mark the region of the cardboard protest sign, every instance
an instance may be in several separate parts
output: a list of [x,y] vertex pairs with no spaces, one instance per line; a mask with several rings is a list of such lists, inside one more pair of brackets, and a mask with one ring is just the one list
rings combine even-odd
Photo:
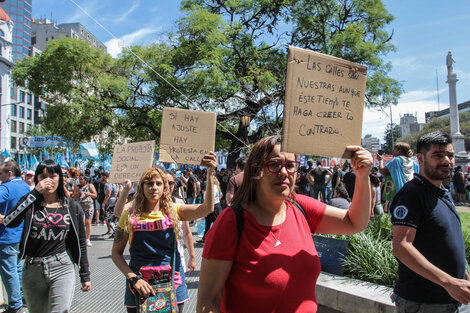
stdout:
[[159,161],[163,162],[194,165],[200,165],[203,156],[210,151],[214,151],[215,145],[216,119],[216,114],[214,113],[171,108],[163,108],[161,133],[159,153]]
[[347,145],[361,145],[362,123],[367,70],[365,66],[338,58],[307,50],[290,46],[288,56],[282,144],[282,150],[287,152],[322,156],[348,158],[351,156],[344,152]]
[[144,171],[152,166],[155,147],[155,141],[145,141],[147,142],[128,143],[130,144],[116,145],[114,148],[113,156],[109,179],[109,183],[121,183],[128,179],[132,182],[138,181]]

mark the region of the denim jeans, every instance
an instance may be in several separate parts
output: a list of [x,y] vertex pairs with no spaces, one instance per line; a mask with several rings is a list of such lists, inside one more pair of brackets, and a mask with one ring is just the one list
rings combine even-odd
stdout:
[[70,312],[75,284],[75,271],[73,262],[67,252],[44,257],[31,257],[27,256],[24,264],[22,284],[27,305],[30,313],[66,312]]
[[8,303],[10,308],[14,309],[18,309],[23,306],[21,286],[22,266],[18,256],[19,254],[19,243],[12,244],[0,244],[0,275],[8,296]]
[[326,193],[326,186],[324,185],[313,185],[313,198],[318,199],[318,194],[321,193],[322,195],[322,199],[321,201],[325,203],[327,202]]
[[194,204],[195,202],[195,198],[192,197],[188,197],[186,200],[186,204]]
[[395,305],[395,313],[412,313],[410,312],[417,313],[459,313],[459,304],[440,304],[420,303],[412,301],[407,300],[396,295],[392,293],[391,298]]

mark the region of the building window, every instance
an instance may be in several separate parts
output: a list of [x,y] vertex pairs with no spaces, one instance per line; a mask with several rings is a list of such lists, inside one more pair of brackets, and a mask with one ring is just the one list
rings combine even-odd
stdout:
[[27,103],[30,104],[31,104],[32,98],[31,94],[29,92],[27,95]]
[[31,120],[32,118],[32,110],[31,109],[27,109],[27,119]]
[[14,104],[12,104],[11,107],[11,114],[12,116],[16,116],[17,114],[17,106]]
[[24,134],[25,128],[25,124],[23,122],[19,122],[19,132],[20,134]]
[[24,102],[25,100],[25,95],[24,91],[20,91],[20,100],[19,98],[20,102]]
[[25,116],[25,108],[20,106],[19,109],[19,116],[20,118],[24,118]]
[[15,121],[11,121],[11,132],[12,132],[16,133],[17,131],[17,122]]
[[26,124],[26,131],[29,131],[31,128],[31,124]]
[[15,137],[11,137],[11,149],[17,149],[17,138]]

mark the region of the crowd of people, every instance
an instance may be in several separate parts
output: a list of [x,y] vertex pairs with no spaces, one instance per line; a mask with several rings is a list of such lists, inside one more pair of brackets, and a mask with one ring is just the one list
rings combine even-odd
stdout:
[[[392,160],[385,163],[381,152],[376,156],[378,163],[374,168],[372,155],[360,146],[347,146],[353,156],[350,161],[327,168],[310,160],[302,167],[294,154],[280,151],[280,136],[269,136],[257,142],[246,159],[237,159],[235,168],[218,169],[215,153],[205,155],[201,168],[169,171],[157,166],[145,171],[138,182],[109,183],[109,173],[102,169],[88,170],[64,169],[51,159],[41,162],[36,170],[23,173],[13,160],[0,165],[0,274],[8,295],[9,307],[6,312],[24,312],[25,302],[30,312],[70,312],[77,268],[83,292],[91,289],[91,278],[86,249],[92,246],[90,235],[93,225],[106,225],[108,231],[104,235],[114,239],[111,255],[116,266],[126,277],[124,304],[129,312],[139,312],[139,301],[155,294],[152,283],[156,273],[167,272],[173,275],[178,311],[183,312],[188,296],[185,275],[196,269],[194,243],[189,222],[205,218],[204,236],[198,241],[204,245],[197,299],[197,312],[317,312],[315,286],[321,267],[311,234],[353,234],[366,228],[370,219],[387,211],[393,225],[393,251],[399,262],[399,277],[392,296],[397,312],[409,312],[410,308],[418,308],[417,312],[459,312],[459,305],[470,302],[470,277],[465,269],[465,251],[460,222],[453,200],[444,183],[452,180],[459,202],[465,201],[465,177],[460,166],[454,169],[453,142],[443,133],[431,133],[420,138],[415,159],[410,145],[396,142]],[[130,260],[125,260],[123,253],[129,244]],[[189,260],[184,260],[184,245],[188,249]]]

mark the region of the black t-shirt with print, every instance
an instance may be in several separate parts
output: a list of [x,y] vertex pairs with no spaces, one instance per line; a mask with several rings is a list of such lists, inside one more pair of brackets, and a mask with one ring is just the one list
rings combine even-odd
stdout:
[[46,208],[37,204],[35,207],[31,228],[28,239],[28,245],[26,245],[26,255],[33,257],[43,257],[64,252],[66,248],[65,240],[70,230],[71,219],[67,209],[63,207],[55,208]]

